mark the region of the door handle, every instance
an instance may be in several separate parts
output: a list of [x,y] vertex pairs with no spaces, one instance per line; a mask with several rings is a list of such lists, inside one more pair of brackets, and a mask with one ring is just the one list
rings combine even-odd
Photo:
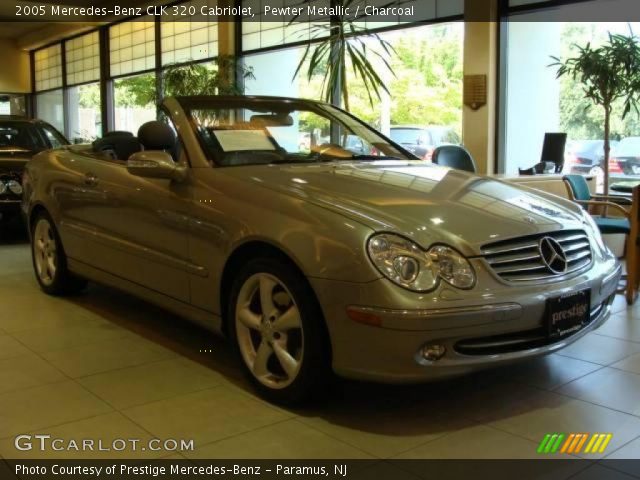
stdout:
[[84,184],[88,186],[93,186],[97,185],[98,181],[98,180],[97,176],[91,173],[87,173],[84,177]]

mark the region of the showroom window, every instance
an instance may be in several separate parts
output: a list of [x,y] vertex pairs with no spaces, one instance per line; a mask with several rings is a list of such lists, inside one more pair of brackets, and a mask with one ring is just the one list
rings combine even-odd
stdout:
[[101,107],[99,82],[94,82],[70,87],[68,90],[68,107],[67,111],[68,119],[68,134],[69,140],[73,143],[86,143],[94,140],[102,135]]
[[97,31],[65,41],[66,82],[69,87],[67,91],[67,106],[68,128],[67,135],[70,141],[76,143],[83,143],[92,141],[102,135],[101,105],[99,81],[100,77],[100,62],[99,33]]
[[[212,58],[218,55],[218,22],[210,22],[194,21],[187,16],[178,21],[161,21],[160,26],[160,31],[163,66],[175,63],[182,63]],[[197,6],[208,4],[215,5],[215,1],[198,2]],[[194,3],[190,2],[183,5],[187,8]]]
[[68,85],[72,85],[94,81],[98,81],[100,77],[99,33],[96,31],[70,40],[65,41],[66,79]]
[[141,125],[149,121],[155,120],[157,116],[156,103],[156,78],[154,73],[146,73],[148,74],[137,75],[121,78],[114,80],[114,122],[115,130],[122,131],[129,131],[136,135],[138,130]]
[[[451,132],[450,136],[440,135],[433,141],[438,144],[450,138],[458,139],[454,143],[460,143],[462,116],[463,43],[464,27],[462,22],[447,23],[389,31],[380,35],[394,47],[395,52],[389,60],[396,75],[388,74],[387,83],[391,95],[383,94],[382,100],[371,105],[362,82],[352,79],[349,83],[349,96],[352,113],[389,135],[391,126],[416,125],[430,129],[424,134],[430,136],[434,126],[441,132]],[[298,76],[294,78],[295,71],[304,54],[305,46],[294,47],[244,55],[245,66],[253,69],[255,79],[245,81],[245,92],[251,95],[295,96],[304,98],[317,99],[324,78],[320,73],[307,82],[305,65]],[[379,71],[385,73],[385,69],[381,67]]]
[[36,91],[48,90],[61,87],[63,83],[62,74],[62,66],[61,45],[57,44],[40,50],[35,51],[34,56],[35,86]]
[[[548,132],[567,132],[564,172],[594,175],[602,186],[604,149],[604,112],[585,98],[580,80],[565,76],[557,80],[552,57],[569,58],[577,54],[576,45],[599,45],[607,40],[609,32],[627,34],[630,28],[636,33],[640,33],[640,23],[592,22],[560,22],[558,18],[574,18],[599,2],[588,2],[578,5],[568,5],[552,10],[539,10],[512,15],[505,24],[506,40],[503,69],[506,86],[503,94],[501,118],[500,169],[509,174],[517,174],[519,168],[529,168],[540,161],[544,136]],[[617,177],[640,176],[640,165],[634,170],[626,158],[640,155],[640,123],[633,112],[622,120],[622,104],[617,104],[612,116],[610,175],[613,183]],[[611,8],[623,8],[631,0],[613,0]]]
[[[246,52],[305,42],[327,36],[326,29],[314,29],[314,25],[327,25],[329,18],[311,18],[312,21],[290,23],[289,18],[282,22],[283,17],[267,17],[257,14],[253,19],[242,21],[241,47],[242,51]],[[383,7],[396,3],[402,7],[415,6],[415,22],[423,22],[463,16],[464,0],[397,0],[393,2],[386,0],[370,0],[367,5]],[[395,28],[400,28],[407,22],[401,22],[399,18],[385,21],[366,21],[356,22],[357,26],[370,29]],[[242,7],[251,7],[254,12],[261,12],[265,0],[242,0]],[[271,1],[269,5],[275,5]]]
[[109,27],[110,71],[111,77],[116,77],[113,81],[113,95],[114,99],[113,124],[115,130],[129,131],[136,134],[139,127],[145,122],[156,119],[156,73],[138,73],[156,69],[155,47],[156,49],[155,36],[156,21],[142,21],[137,19],[134,21],[127,21]]
[[38,118],[49,123],[61,132],[64,131],[64,124],[63,89],[58,89],[36,95],[37,111]]
[[119,76],[147,70],[155,69],[155,22],[147,17],[143,17],[139,19],[122,22],[109,27],[110,69],[111,76]]
[[[422,126],[420,137],[427,150],[428,159],[433,148],[443,143],[461,143],[464,25],[461,21],[381,32],[380,36],[392,46],[393,52],[388,58],[393,74],[380,63],[378,70],[389,90],[389,94],[382,91],[380,100],[371,105],[366,90],[360,80],[356,80],[353,69],[349,68],[348,77],[350,107],[353,113],[387,135],[391,135],[391,127],[395,127],[394,133],[401,131],[398,127],[407,126]],[[372,55],[372,61],[378,60]],[[372,41],[372,48],[376,48]]]
[[22,94],[0,94],[0,115],[10,115],[27,116],[26,96]]

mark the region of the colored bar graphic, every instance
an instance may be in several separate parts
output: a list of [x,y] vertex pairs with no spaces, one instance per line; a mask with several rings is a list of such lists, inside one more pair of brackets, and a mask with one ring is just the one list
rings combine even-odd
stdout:
[[537,450],[537,453],[544,453],[545,448],[551,437],[551,434],[546,434],[542,441],[541,442]]
[[566,454],[578,454],[582,452],[588,454],[604,453],[613,435],[610,433],[595,433],[592,435],[588,433],[571,433],[567,435],[560,433],[547,433],[538,446],[537,453],[542,454],[553,454],[557,453]]
[[562,441],[563,440],[565,435],[563,434],[559,434],[557,439],[554,445],[551,450],[551,453],[556,453],[560,446]]
[[567,451],[569,446],[573,441],[575,437],[575,433],[574,435],[573,433],[569,435],[566,441],[561,450],[561,453],[567,453]]

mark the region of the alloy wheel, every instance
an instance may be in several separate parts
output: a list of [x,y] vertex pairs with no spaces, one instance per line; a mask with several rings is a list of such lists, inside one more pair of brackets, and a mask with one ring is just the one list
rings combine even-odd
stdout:
[[279,389],[287,387],[296,379],[303,361],[304,349],[304,338],[300,311],[296,302],[286,285],[273,275],[265,273],[256,273],[245,281],[238,294],[235,313],[235,325],[240,352],[246,364],[253,375],[261,384],[273,389]]
[[36,272],[41,282],[46,286],[52,285],[56,278],[57,266],[57,245],[54,232],[51,225],[47,219],[42,218],[38,220],[34,233],[33,243]]

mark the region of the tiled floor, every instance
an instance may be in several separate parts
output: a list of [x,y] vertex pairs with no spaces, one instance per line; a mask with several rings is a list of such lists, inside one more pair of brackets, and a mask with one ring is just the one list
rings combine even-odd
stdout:
[[[628,309],[622,298],[616,299],[613,317],[605,326],[558,354],[515,366],[442,383],[395,387],[339,381],[329,401],[299,410],[277,408],[256,398],[244,380],[228,346],[220,339],[155,307],[109,289],[93,285],[83,296],[65,299],[51,298],[40,292],[32,275],[29,250],[22,238],[5,237],[0,239],[0,455],[7,458],[44,455],[39,452],[19,452],[14,446],[15,435],[25,433],[48,433],[55,437],[81,439],[147,438],[193,439],[196,449],[177,454],[193,458],[535,458],[537,445],[547,432],[611,432],[614,436],[605,454],[613,458],[640,458],[640,305]],[[128,451],[124,453],[88,452],[85,457],[124,455],[142,458],[168,455],[172,452]],[[599,478],[593,471],[583,478]],[[49,452],[56,457],[72,454]]]

